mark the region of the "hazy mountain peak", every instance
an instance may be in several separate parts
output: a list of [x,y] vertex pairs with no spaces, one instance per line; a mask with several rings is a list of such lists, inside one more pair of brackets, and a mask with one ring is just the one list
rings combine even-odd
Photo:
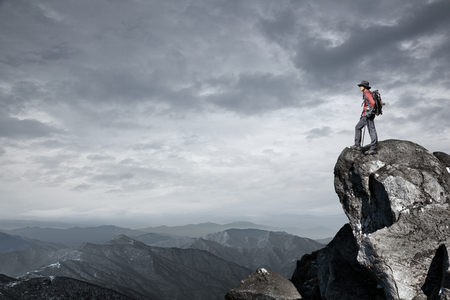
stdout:
[[135,246],[139,248],[146,247],[146,244],[143,243],[133,239],[123,234],[120,234],[112,240],[107,243],[111,245],[126,244]]
[[220,231],[222,232],[218,232],[206,235],[204,239],[214,241],[222,245],[226,246],[230,246],[228,242],[230,238],[230,237],[227,231]]
[[134,242],[134,240],[123,234],[121,234],[119,235],[107,243],[108,244],[133,244]]
[[247,226],[257,226],[256,224],[248,221],[236,221],[232,222],[225,225],[230,225]]

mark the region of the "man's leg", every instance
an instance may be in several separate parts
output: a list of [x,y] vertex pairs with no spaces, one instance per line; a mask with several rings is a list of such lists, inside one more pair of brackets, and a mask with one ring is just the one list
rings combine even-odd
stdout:
[[363,129],[366,124],[366,117],[362,116],[364,117],[361,117],[359,122],[356,124],[355,129],[355,146],[364,146],[362,145],[361,144],[361,133],[362,127]]
[[377,145],[378,139],[376,130],[374,122],[374,117],[367,119],[367,125],[368,129],[371,139],[371,145],[369,151],[371,150],[375,150],[377,149]]

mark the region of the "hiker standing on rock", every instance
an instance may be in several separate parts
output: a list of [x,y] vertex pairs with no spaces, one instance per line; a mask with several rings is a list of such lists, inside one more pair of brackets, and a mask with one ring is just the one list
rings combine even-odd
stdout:
[[358,85],[363,93],[363,111],[361,117],[359,121],[355,127],[355,144],[351,147],[352,149],[361,150],[361,133],[362,129],[367,125],[369,133],[371,140],[370,149],[364,154],[376,154],[377,145],[378,139],[374,121],[375,115],[375,102],[373,98],[372,92],[370,90],[371,88],[368,81],[363,80]]

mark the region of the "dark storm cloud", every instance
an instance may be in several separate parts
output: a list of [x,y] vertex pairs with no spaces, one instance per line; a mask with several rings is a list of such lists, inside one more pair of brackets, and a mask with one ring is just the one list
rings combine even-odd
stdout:
[[47,137],[53,134],[60,134],[64,132],[54,127],[40,122],[36,120],[30,119],[25,119],[21,120],[17,118],[9,117],[0,115],[0,137],[5,137],[14,139],[33,138]]
[[[35,4],[19,1],[16,6],[9,6],[2,23],[17,23],[17,28],[6,27],[12,34],[2,37],[6,44],[14,40],[12,33],[26,39],[21,41],[24,46],[19,50],[9,47],[1,61],[10,68],[3,72],[12,77],[17,69],[31,67],[35,65],[49,67],[46,75],[54,78],[38,78],[45,83],[30,82],[39,94],[29,91],[13,90],[10,96],[30,101],[31,95],[46,102],[61,101],[72,105],[85,101],[92,103],[116,103],[124,105],[135,105],[143,102],[156,106],[163,104],[168,110],[184,112],[218,108],[246,114],[267,112],[285,107],[317,105],[317,101],[309,104],[304,96],[300,104],[298,99],[299,85],[294,74],[271,74],[264,72],[242,72],[242,64],[252,60],[253,52],[257,53],[249,38],[254,32],[256,23],[261,13],[257,2],[217,1],[213,3],[192,1],[181,4],[175,1],[142,3],[133,1],[112,4],[106,1],[91,3],[87,14],[84,6],[75,1],[65,3],[52,3],[44,1]],[[221,91],[203,97],[205,84],[217,75],[236,78],[233,82],[214,87]],[[67,95],[67,97],[55,99],[54,95]],[[20,24],[11,18],[21,19]],[[236,35],[239,28],[243,32]]]
[[[273,20],[262,20],[260,27],[267,38],[294,52],[293,61],[296,67],[307,72],[312,85],[336,89],[348,83],[349,79],[355,81],[355,75],[375,81],[390,83],[387,74],[400,76],[400,80],[395,80],[395,84],[405,85],[411,81],[420,82],[424,80],[423,67],[430,67],[428,57],[421,59],[415,58],[411,50],[403,50],[399,48],[400,43],[412,40],[415,44],[422,38],[438,33],[444,34],[450,26],[450,19],[447,15],[450,10],[450,1],[438,1],[428,4],[421,1],[415,1],[411,4],[404,7],[393,7],[392,11],[407,11],[400,17],[395,20],[393,12],[387,12],[381,8],[391,5],[385,2],[371,3],[367,2],[361,5],[346,1],[340,8],[336,4],[326,5],[322,3],[313,5],[307,4],[300,10],[288,10],[280,14]],[[449,47],[450,39],[448,35],[440,37],[440,45],[431,51],[429,55],[436,59],[441,59],[445,65],[450,66],[449,53],[442,50]],[[317,28],[311,28],[309,22],[309,16],[316,16],[320,18],[322,11],[327,16]],[[335,46],[331,45],[330,39],[323,38],[320,32],[328,32],[336,37],[341,44]],[[429,80],[439,80],[441,73],[436,69],[429,75]],[[284,36],[291,33],[296,29],[294,38]],[[386,16],[391,16],[391,21]]]
[[424,101],[423,98],[410,92],[406,91],[405,93],[401,94],[398,100],[395,104],[394,108],[402,110],[407,109],[417,109],[417,107],[416,106],[420,104]]
[[10,114],[9,113],[15,114],[20,113],[25,111],[31,102],[32,103],[36,98],[40,98],[44,93],[41,85],[35,82],[21,80],[11,84],[11,87],[9,91],[7,91],[0,89],[0,103],[2,106],[2,113]]
[[311,100],[305,97],[303,98],[298,96],[303,90],[298,79],[290,74],[276,74],[256,72],[252,73],[243,73],[238,75],[237,78],[224,78],[208,81],[212,88],[222,91],[214,94],[207,97],[207,101],[227,110],[248,114],[261,113],[276,110],[285,107],[313,107],[321,104],[324,101],[318,100]]
[[[19,51],[12,46],[5,48],[4,55],[0,61],[9,68],[3,71],[6,76],[14,77],[18,67],[27,68],[37,65],[52,67],[57,67],[56,63],[61,63],[59,70],[55,70],[55,74],[47,69],[46,77],[50,75],[60,77],[61,84],[45,90],[46,94],[42,96],[48,101],[51,95],[71,94],[58,102],[75,103],[81,101],[129,104],[133,102],[144,101],[169,105],[174,109],[187,110],[199,110],[202,106],[192,73],[198,54],[192,44],[199,43],[209,53],[214,46],[215,32],[227,27],[220,22],[222,9],[233,9],[233,5],[228,4],[226,0],[218,6],[202,3],[198,5],[194,2],[181,5],[177,2],[167,3],[142,3],[134,1],[120,2],[113,5],[107,1],[90,2],[89,13],[86,13],[85,3],[74,1],[63,3],[49,3],[45,1],[34,4],[18,0],[15,5],[6,5],[2,17],[2,30],[8,34],[1,36],[3,45],[17,45],[18,41],[22,44]],[[11,96],[29,100],[30,93],[13,90]],[[208,56],[198,63],[206,65]],[[39,75],[37,79],[45,82],[46,78]],[[23,40],[17,40],[16,36],[20,36]],[[37,89],[37,83],[33,83]]]
[[76,93],[78,99],[83,99],[96,102],[113,102],[117,101],[121,102],[140,101],[144,99],[151,99],[158,95],[168,94],[170,91],[156,74],[152,75],[140,76],[136,71],[130,68],[113,66],[109,68],[94,69],[86,68],[78,71],[73,88]]
[[405,94],[400,100],[396,102],[390,110],[396,111],[395,117],[392,120],[392,127],[399,126],[406,128],[410,125],[424,124],[422,125],[421,130],[431,133],[441,133],[445,131],[445,129],[450,127],[450,119],[447,110],[443,108],[444,103],[448,103],[450,99],[438,98],[434,99],[421,95],[418,96],[409,94]]
[[[171,110],[198,111],[213,107],[246,114],[261,113],[287,107],[313,106],[321,103],[306,100],[310,94],[304,87],[323,87],[343,91],[363,78],[379,84],[395,85],[426,80],[439,82],[441,74],[448,74],[449,38],[445,38],[428,54],[443,61],[424,77],[420,72],[427,64],[427,59],[415,59],[409,49],[399,50],[399,43],[410,40],[414,41],[431,33],[444,32],[450,24],[445,12],[450,8],[449,1],[437,1],[429,4],[419,1],[396,7],[388,1],[356,5],[352,0],[337,4],[329,0],[324,3],[280,1],[277,5],[264,2],[217,1],[213,3],[203,2],[186,2],[142,3],[136,2],[91,4],[89,15],[77,2],[52,4],[43,1],[41,5],[31,5],[25,1],[20,1],[8,18],[16,17],[24,20],[22,25],[13,29],[32,40],[32,34],[43,37],[40,43],[29,43],[19,54],[11,48],[2,59],[3,63],[15,67],[37,64],[55,65],[58,61],[75,60],[65,67],[65,84],[45,88],[44,98],[48,99],[53,94],[67,93],[71,96],[59,101],[74,102],[81,101],[129,104],[140,102],[167,105]],[[235,52],[240,49],[250,52],[242,38],[250,30],[260,30],[269,41],[276,43],[291,53],[292,63],[306,74],[300,83],[295,74],[273,74],[265,72],[249,72],[225,68],[226,64],[217,64],[236,55],[250,58],[253,53]],[[210,83],[217,90],[204,97],[202,89]],[[30,92],[16,90],[13,95],[26,100]],[[27,26],[23,15],[30,16],[32,21],[39,25],[34,28]],[[332,36],[336,34],[337,46],[322,35],[328,32]],[[51,32],[53,36],[50,41],[41,29]],[[142,57],[140,66],[131,60],[135,57]],[[244,30],[238,36],[233,30],[240,27]],[[228,79],[216,80],[216,85],[212,84],[213,77]],[[121,8],[124,13],[118,14],[117,8]],[[215,69],[223,74],[217,77]],[[10,25],[5,30],[13,30]],[[6,42],[13,39],[10,35]]]
[[266,36],[270,40],[274,41],[284,47],[290,47],[292,44],[292,37],[299,35],[296,31],[297,20],[299,16],[290,8],[286,8],[286,9],[277,13],[270,18],[263,16],[259,22],[257,26]]
[[71,57],[75,50],[69,48],[64,44],[60,44],[58,45],[54,45],[49,48],[43,50],[39,52],[23,52],[20,56],[14,55],[6,55],[0,62],[4,64],[14,68],[19,67],[23,65],[36,64],[42,65],[58,61],[58,60],[67,59]]

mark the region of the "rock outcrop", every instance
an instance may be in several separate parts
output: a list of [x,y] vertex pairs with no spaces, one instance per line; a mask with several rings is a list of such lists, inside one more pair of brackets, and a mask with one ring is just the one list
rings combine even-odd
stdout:
[[228,300],[250,300],[254,299],[263,300],[300,300],[301,296],[293,284],[286,278],[276,273],[263,268],[260,268],[244,280],[236,287],[226,294],[225,299]]
[[[309,299],[447,299],[450,292],[447,248],[450,244],[450,156],[441,152],[432,154],[419,145],[406,141],[388,140],[379,143],[378,154],[369,155],[347,148],[340,155],[335,167],[335,189],[349,221],[338,233],[330,244],[315,255],[300,260],[292,280],[302,294],[316,295]],[[306,265],[315,266],[308,269]]]

